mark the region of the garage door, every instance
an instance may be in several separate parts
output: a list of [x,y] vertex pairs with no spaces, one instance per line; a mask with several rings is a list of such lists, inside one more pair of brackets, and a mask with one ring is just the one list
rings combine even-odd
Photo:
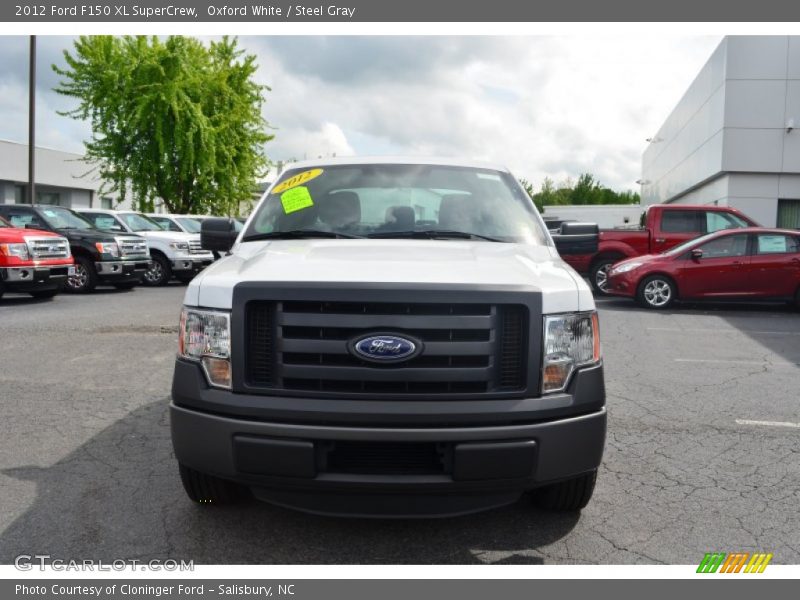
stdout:
[[800,200],[788,200],[782,199],[778,201],[777,226],[781,228],[796,229],[800,229]]

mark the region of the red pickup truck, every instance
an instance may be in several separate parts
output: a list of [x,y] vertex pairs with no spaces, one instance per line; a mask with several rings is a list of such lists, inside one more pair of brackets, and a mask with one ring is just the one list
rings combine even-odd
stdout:
[[36,298],[48,298],[57,294],[64,285],[69,275],[74,275],[73,261],[68,240],[54,233],[25,228],[16,228],[0,217],[0,297],[6,292],[15,292],[28,293]]
[[705,234],[720,230],[759,226],[756,222],[734,208],[703,205],[658,205],[650,205],[642,216],[642,227],[638,229],[613,229],[600,231],[598,249],[595,253],[562,255],[563,259],[581,274],[589,276],[590,282],[596,293],[606,295],[607,273],[611,265],[621,260],[647,254],[659,254],[678,244]]

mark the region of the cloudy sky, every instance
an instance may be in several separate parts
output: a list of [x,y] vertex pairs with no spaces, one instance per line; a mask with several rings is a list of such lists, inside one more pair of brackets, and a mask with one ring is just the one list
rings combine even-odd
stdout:
[[[274,128],[275,139],[267,145],[267,155],[274,161],[332,155],[410,155],[471,157],[504,164],[538,186],[546,175],[558,181],[587,171],[616,189],[635,189],[646,138],[654,134],[721,39],[713,36],[483,37],[334,36],[330,37],[273,36],[240,38],[241,46],[258,57],[258,80],[270,87],[263,115]],[[72,45],[71,37],[38,37],[37,144],[78,153],[89,133],[88,125],[56,114],[71,107],[70,101],[52,92],[58,80],[49,65],[63,64],[62,51]],[[27,141],[28,37],[0,37],[0,139]]]

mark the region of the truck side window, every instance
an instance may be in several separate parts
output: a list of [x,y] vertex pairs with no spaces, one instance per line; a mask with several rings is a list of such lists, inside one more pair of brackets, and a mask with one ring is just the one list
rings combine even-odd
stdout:
[[701,233],[705,231],[705,222],[699,217],[704,217],[704,213],[700,211],[676,210],[663,210],[661,220],[661,231],[669,233]]
[[726,213],[714,211],[705,212],[706,228],[706,233],[713,233],[713,232],[725,229],[733,229],[747,227],[748,225],[745,221],[734,215]]

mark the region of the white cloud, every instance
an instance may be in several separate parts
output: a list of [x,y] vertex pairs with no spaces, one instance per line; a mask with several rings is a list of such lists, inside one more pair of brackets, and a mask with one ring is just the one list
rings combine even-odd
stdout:
[[[538,185],[546,175],[558,180],[587,171],[604,183],[620,189],[635,189],[646,139],[656,131],[718,43],[719,37],[599,36],[469,37],[344,36],[322,37],[241,37],[240,45],[259,59],[258,80],[272,87],[263,109],[276,137],[266,148],[271,159],[280,160],[335,154],[402,154],[476,157],[503,164]],[[77,151],[89,132],[87,125],[54,114],[70,106],[70,101],[49,91],[58,79],[50,72],[49,63],[60,62],[60,50],[71,46],[70,38],[44,37],[40,47],[40,144]],[[0,102],[0,137],[19,139],[26,120],[24,92],[27,86],[25,63],[27,37],[0,38],[0,51],[14,58],[0,66],[0,87],[18,98]]]

